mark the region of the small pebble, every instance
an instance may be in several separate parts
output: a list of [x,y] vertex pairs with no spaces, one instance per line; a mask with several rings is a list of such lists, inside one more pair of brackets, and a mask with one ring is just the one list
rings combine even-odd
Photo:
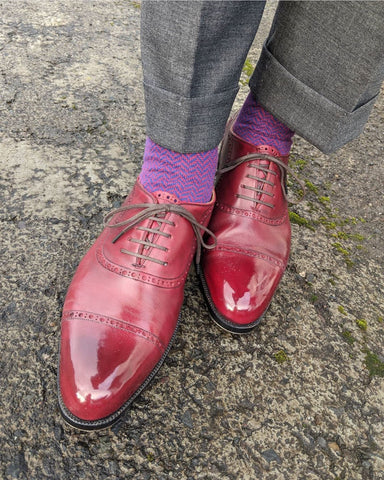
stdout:
[[322,437],[320,437],[317,439],[318,445],[322,448],[326,448],[327,444],[326,440]]
[[328,445],[329,448],[335,452],[340,452],[340,449],[337,443],[335,442],[329,442]]
[[283,463],[282,462],[282,460],[278,454],[272,449],[269,449],[261,453],[261,454],[265,459],[268,462],[275,461],[279,464]]

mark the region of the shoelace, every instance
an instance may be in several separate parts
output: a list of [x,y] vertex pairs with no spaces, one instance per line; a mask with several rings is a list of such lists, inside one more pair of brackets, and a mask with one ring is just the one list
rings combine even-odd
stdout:
[[[198,222],[193,214],[180,205],[166,204],[148,204],[144,203],[124,206],[113,210],[106,215],[104,219],[105,226],[111,228],[126,227],[111,241],[114,243],[129,230],[135,227],[140,230],[149,233],[146,240],[142,240],[131,238],[129,241],[142,245],[143,249],[158,249],[162,251],[168,251],[168,248],[155,244],[153,240],[156,234],[170,239],[170,234],[160,231],[161,225],[164,224],[175,226],[173,222],[165,218],[166,214],[170,212],[175,213],[189,221],[196,237],[197,242],[196,257],[196,263],[199,264],[201,255],[201,248],[214,249],[217,242],[216,236],[206,227]],[[142,209],[141,211],[130,218],[117,223],[110,224],[111,218],[118,213],[127,211],[134,209]],[[120,252],[139,258],[157,263],[166,266],[167,262],[163,261],[151,256],[130,251],[122,248]],[[157,226],[153,228],[140,226],[136,227],[139,223],[145,220],[150,220],[157,223]],[[207,244],[204,240],[201,230],[214,239],[213,244]]]
[[[273,156],[265,154],[249,154],[239,158],[236,162],[227,167],[221,168],[217,171],[219,175],[230,171],[245,162],[256,160],[267,160],[276,164],[279,168],[281,175],[280,181],[284,198],[291,204],[296,204],[302,201],[306,191],[304,182],[295,174],[291,168],[286,165],[283,161]],[[288,199],[285,181],[287,173],[293,176],[300,186],[301,186],[303,194],[298,200],[292,200]],[[236,194],[237,197],[252,201],[252,202],[265,205],[273,208],[274,206],[272,203],[266,202],[256,198],[240,194]],[[250,164],[249,167],[262,171],[266,177],[269,172],[275,176],[278,174],[262,165],[256,164]],[[246,177],[274,187],[275,184],[264,178],[249,174]],[[272,197],[273,195],[262,188],[258,188],[250,186],[242,185],[243,188],[262,194],[265,194]]]

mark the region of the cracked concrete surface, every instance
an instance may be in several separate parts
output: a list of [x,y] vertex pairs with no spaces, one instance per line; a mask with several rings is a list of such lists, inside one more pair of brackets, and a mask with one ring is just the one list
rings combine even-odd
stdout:
[[[381,95],[363,135],[332,156],[325,156],[301,139],[296,139],[291,164],[310,188],[306,199],[292,210],[293,244],[289,266],[272,304],[257,332],[239,338],[220,331],[210,320],[193,271],[187,281],[182,324],[169,357],[150,387],[141,395],[124,420],[111,429],[98,433],[79,433],[62,423],[56,401],[56,367],[61,309],[65,293],[78,262],[101,230],[102,216],[123,200],[139,173],[145,136],[139,45],[139,3],[130,1],[19,0],[0,4],[1,18],[0,41],[0,165],[1,290],[0,381],[0,477],[6,479],[154,479],[162,480],[313,479],[384,480],[384,387],[383,186],[383,149],[384,99]],[[264,23],[249,57],[256,60],[261,39],[267,32],[274,6],[269,4]],[[243,86],[234,108],[240,105],[248,90]]]

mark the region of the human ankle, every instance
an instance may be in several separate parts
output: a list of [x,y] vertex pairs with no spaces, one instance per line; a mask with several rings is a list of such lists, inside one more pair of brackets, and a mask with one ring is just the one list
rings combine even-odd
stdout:
[[290,152],[294,132],[281,122],[259,104],[250,92],[245,101],[233,126],[234,133],[244,140],[254,145],[268,145],[277,149],[281,155],[288,155]]
[[195,153],[181,153],[170,150],[159,145],[147,137],[145,148],[142,169],[140,175],[140,180],[143,185],[149,192],[164,191],[173,194],[182,202],[207,203],[211,199],[217,164],[217,148],[208,151]]

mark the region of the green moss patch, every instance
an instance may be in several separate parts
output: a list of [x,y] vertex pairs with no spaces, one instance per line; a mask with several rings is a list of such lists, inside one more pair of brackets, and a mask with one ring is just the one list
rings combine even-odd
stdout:
[[342,333],[343,338],[347,341],[348,344],[352,345],[356,342],[356,338],[354,338],[351,332],[352,331],[346,330],[345,329]]
[[368,349],[365,349],[364,352],[366,353],[365,358],[365,365],[369,372],[369,375],[372,376],[384,377],[384,362],[382,362],[376,354],[372,352]]
[[289,359],[285,351],[284,350],[280,350],[274,354],[274,357],[276,361],[280,364],[282,364],[289,360]]
[[253,64],[252,63],[248,57],[245,61],[244,66],[243,64],[242,72],[244,79],[242,79],[241,78],[240,83],[244,86],[248,85],[250,78],[252,75],[254,68]]
[[306,227],[314,231],[315,230],[314,228],[308,220],[294,212],[290,211],[289,214],[289,216],[291,223]]
[[[363,249],[364,235],[358,232],[353,227],[366,221],[361,217],[341,217],[337,209],[333,207],[331,198],[332,184],[323,183],[320,185],[315,185],[310,179],[303,179],[307,192],[306,203],[308,207],[310,219],[305,218],[295,211],[290,211],[290,217],[291,223],[308,228],[314,232],[320,224],[326,228],[328,236],[333,239],[332,246],[347,266],[351,267],[355,264],[351,255]],[[300,176],[307,166],[311,160],[310,158],[297,158],[293,155],[291,159],[291,164],[294,169]],[[295,195],[300,196],[302,191],[295,181],[288,179],[287,185],[294,190]]]
[[364,331],[368,330],[367,329],[367,321],[363,319],[356,319],[356,323],[359,328]]

